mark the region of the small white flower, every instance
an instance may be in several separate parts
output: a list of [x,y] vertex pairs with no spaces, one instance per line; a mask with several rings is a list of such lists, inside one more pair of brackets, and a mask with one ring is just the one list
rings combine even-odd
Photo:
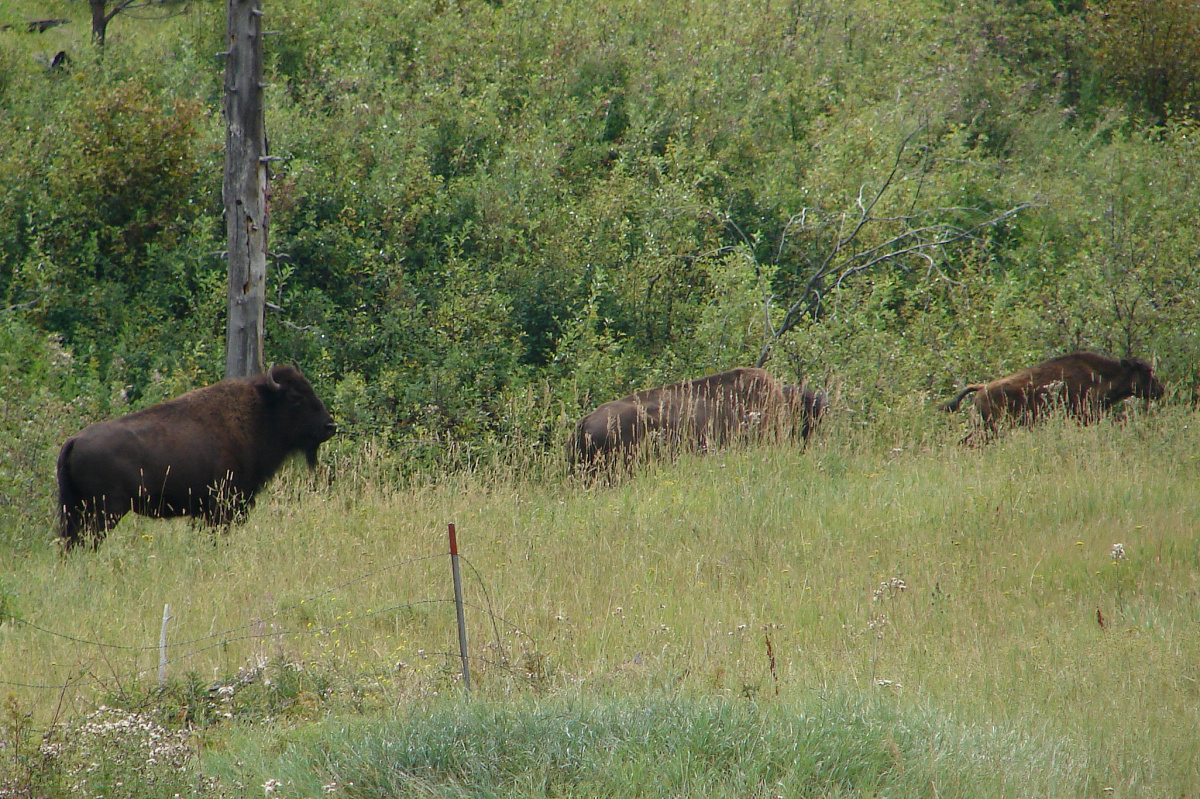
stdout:
[[895,597],[905,590],[907,586],[903,579],[895,577],[881,582],[879,588],[874,591],[872,601],[878,601],[886,597]]
[[1114,561],[1118,561],[1127,559],[1123,544],[1119,543],[1113,543],[1110,555]]

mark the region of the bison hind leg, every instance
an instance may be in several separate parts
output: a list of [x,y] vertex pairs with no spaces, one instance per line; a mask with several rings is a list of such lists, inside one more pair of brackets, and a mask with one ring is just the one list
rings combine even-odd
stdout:
[[97,549],[108,533],[127,512],[123,507],[108,504],[102,499],[98,501],[81,503],[73,507],[63,506],[60,512],[59,538],[64,554],[81,545],[90,545],[93,550]]
[[995,441],[1000,436],[1000,427],[996,415],[988,415],[987,417],[979,416],[971,422],[969,432],[960,440],[960,446],[973,449]]

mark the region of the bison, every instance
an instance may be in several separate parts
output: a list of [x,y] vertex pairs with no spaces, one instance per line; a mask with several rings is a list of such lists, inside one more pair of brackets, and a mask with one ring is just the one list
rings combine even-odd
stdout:
[[806,440],[827,405],[825,395],[802,386],[780,386],[765,370],[754,368],[736,369],[634,394],[603,404],[577,422],[569,446],[572,466],[590,471],[622,459],[627,465],[650,446],[670,449],[689,448],[708,450],[751,439],[778,439],[794,434]]
[[278,364],[260,376],[228,379],[117,419],[95,423],[64,442],[57,461],[60,542],[67,551],[89,538],[95,548],[124,515],[130,511],[152,517],[198,516],[211,525],[226,525],[246,515],[258,492],[291,453],[304,452],[310,469],[316,465],[318,447],[336,432],[336,424],[304,375],[291,366]]
[[[967,394],[974,394],[974,404],[986,436],[993,436],[1001,419],[1018,424],[1034,423],[1054,407],[1063,406],[1071,416],[1085,423],[1093,421],[1114,405],[1131,396],[1158,400],[1163,394],[1163,385],[1154,375],[1150,364],[1139,358],[1116,359],[1094,353],[1081,351],[1054,358],[1038,365],[990,382],[966,386],[954,398],[940,406],[943,411],[955,412]],[[971,433],[963,442],[969,441],[975,433]]]

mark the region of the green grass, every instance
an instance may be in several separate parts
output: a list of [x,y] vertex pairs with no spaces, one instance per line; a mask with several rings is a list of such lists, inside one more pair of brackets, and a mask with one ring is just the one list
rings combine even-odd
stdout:
[[[554,460],[494,465],[422,485],[384,485],[373,476],[389,470],[388,455],[351,447],[330,452],[339,479],[315,491],[297,466],[265,495],[247,524],[217,539],[184,523],[127,518],[100,548],[61,559],[49,549],[22,554],[1,582],[9,612],[59,635],[8,622],[0,634],[0,681],[71,688],[8,687],[11,717],[28,712],[33,729],[80,717],[104,700],[198,725],[201,755],[228,790],[257,796],[268,778],[296,787],[289,795],[318,795],[319,785],[356,783],[358,796],[397,795],[399,774],[418,774],[407,792],[437,795],[688,795],[945,796],[1099,795],[1178,796],[1200,782],[1200,643],[1197,416],[1181,408],[1085,428],[1060,422],[1013,432],[988,448],[962,449],[956,424],[910,411],[866,429],[836,416],[807,450],[757,449],[656,464],[614,486],[589,488],[562,477]],[[464,558],[474,697],[462,704],[445,528],[455,521]],[[158,639],[164,604],[171,605],[169,689],[157,694]],[[721,730],[709,755],[690,735],[705,725]],[[567,766],[573,724],[593,738]],[[508,752],[514,726],[540,744]],[[104,650],[73,638],[146,648]],[[415,760],[390,762],[388,752],[402,750]]]
[[[1081,766],[1059,742],[1041,736],[972,728],[918,709],[899,710],[890,702],[854,700],[841,696],[809,695],[787,705],[670,698],[660,695],[608,702],[574,699],[528,702],[417,706],[376,722],[323,724],[281,733],[265,747],[260,735],[238,741],[237,754],[212,758],[225,785],[243,784],[248,797],[273,780],[284,795],[319,796],[330,791],[349,796],[687,796],[730,797],[995,795],[1033,790],[1038,795],[1071,795],[1088,784]],[[1005,760],[1006,770],[978,768],[979,759]]]

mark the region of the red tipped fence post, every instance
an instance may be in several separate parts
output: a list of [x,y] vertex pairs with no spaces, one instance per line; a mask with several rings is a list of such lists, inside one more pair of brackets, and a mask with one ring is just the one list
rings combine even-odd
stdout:
[[459,641],[465,692],[470,694],[470,677],[469,673],[467,639],[462,593],[455,525],[451,522],[448,526],[453,581],[454,587]]

